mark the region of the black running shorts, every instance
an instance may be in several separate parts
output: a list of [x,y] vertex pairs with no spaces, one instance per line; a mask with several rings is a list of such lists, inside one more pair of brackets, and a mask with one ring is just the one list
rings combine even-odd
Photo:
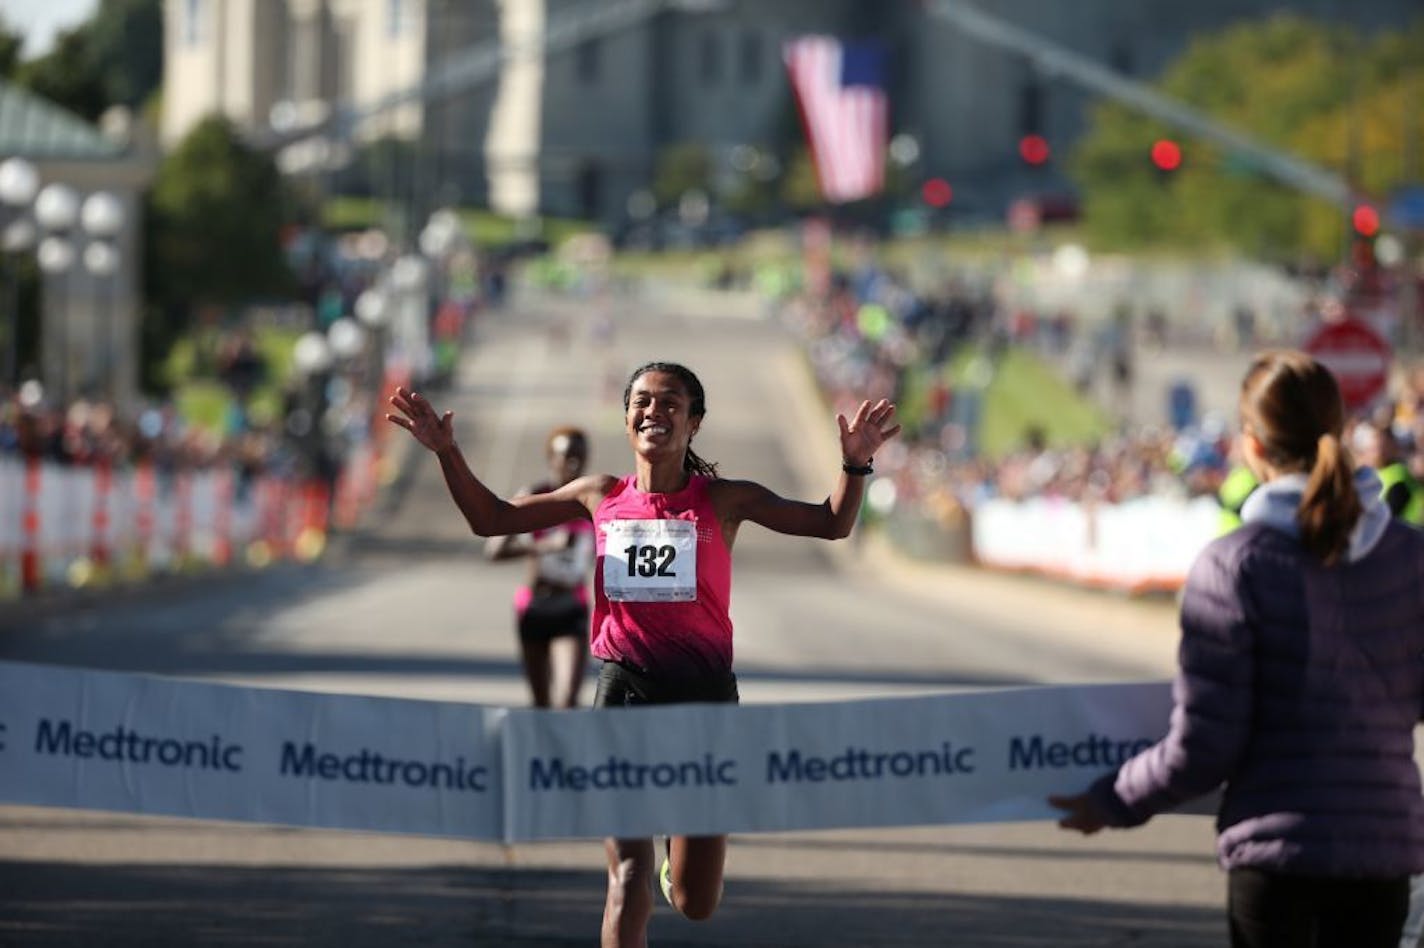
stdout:
[[690,703],[740,703],[735,674],[731,672],[703,676],[678,678],[650,675],[617,662],[604,660],[600,669],[593,707],[614,707]]
[[518,615],[518,634],[521,641],[539,642],[566,636],[587,636],[589,629],[589,612],[586,603],[570,593],[533,597],[525,610]]

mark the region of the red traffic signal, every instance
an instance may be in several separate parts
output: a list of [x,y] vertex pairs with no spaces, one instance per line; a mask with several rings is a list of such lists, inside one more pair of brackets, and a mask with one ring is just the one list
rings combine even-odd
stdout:
[[935,208],[943,208],[951,202],[953,197],[953,190],[951,186],[945,179],[936,177],[927,180],[922,184],[921,195],[924,203]]
[[1355,207],[1352,214],[1352,224],[1355,231],[1360,237],[1372,238],[1378,234],[1380,226],[1380,220],[1378,212],[1375,208],[1367,204],[1362,204]]
[[1036,134],[1028,134],[1021,138],[1019,144],[1019,153],[1024,162],[1033,166],[1040,166],[1047,162],[1051,154],[1050,146],[1043,136]]
[[1150,154],[1152,162],[1159,171],[1166,172],[1174,171],[1181,166],[1182,156],[1180,147],[1176,142],[1169,139],[1159,139],[1152,145]]

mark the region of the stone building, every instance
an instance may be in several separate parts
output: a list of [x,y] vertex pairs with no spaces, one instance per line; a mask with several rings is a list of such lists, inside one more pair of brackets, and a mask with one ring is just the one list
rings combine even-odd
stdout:
[[[420,157],[406,186],[428,201],[489,202],[518,214],[541,213],[618,220],[630,194],[646,186],[660,150],[682,141],[705,144],[721,168],[740,145],[782,151],[801,134],[779,50],[784,40],[812,32],[881,39],[892,52],[892,130],[912,133],[921,145],[916,173],[947,176],[963,194],[993,212],[1023,191],[1067,188],[1057,167],[1027,168],[1017,158],[1017,142],[1027,130],[1040,131],[1062,155],[1082,130],[1091,96],[1063,76],[1047,73],[1026,58],[974,40],[935,14],[931,0],[291,0],[167,0],[164,137],[171,143],[205,113],[217,109],[255,130],[318,118],[343,105],[363,111],[435,77],[450,79],[448,94],[405,100],[355,128],[358,141],[390,135],[413,140]],[[977,0],[976,7],[1129,77],[1151,79],[1195,36],[1243,19],[1287,11],[1349,23],[1366,31],[1406,25],[1418,12],[1417,0],[1203,0],[1191,3],[1142,3],[1137,0]],[[511,45],[583,26],[588,39],[552,46],[541,55],[492,59],[491,44],[500,36]]]

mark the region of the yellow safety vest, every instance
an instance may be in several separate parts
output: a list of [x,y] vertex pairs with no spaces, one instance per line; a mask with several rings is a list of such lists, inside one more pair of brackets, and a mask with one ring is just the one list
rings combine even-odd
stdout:
[[1381,496],[1384,497],[1395,484],[1404,484],[1408,488],[1410,499],[1398,515],[1400,519],[1415,525],[1424,526],[1424,489],[1409,471],[1404,462],[1395,462],[1384,467],[1377,472],[1382,482]]
[[1217,498],[1221,508],[1218,523],[1218,534],[1227,534],[1241,525],[1241,510],[1250,494],[1259,486],[1254,474],[1243,464],[1231,469],[1219,488]]

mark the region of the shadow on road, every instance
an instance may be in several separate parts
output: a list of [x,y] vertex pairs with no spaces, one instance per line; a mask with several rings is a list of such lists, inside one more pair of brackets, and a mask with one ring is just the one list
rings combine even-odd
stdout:
[[[27,608],[0,609],[0,660],[177,676],[248,676],[306,674],[408,677],[520,677],[521,669],[512,648],[507,658],[492,658],[450,651],[423,651],[419,654],[395,654],[327,647],[299,651],[274,645],[263,636],[270,615],[320,598],[335,597],[369,583],[375,567],[355,561],[334,565],[282,565],[264,571],[208,575],[157,583],[148,588],[57,596]],[[770,679],[845,684],[879,684],[936,688],[1013,686],[1034,683],[1030,678],[919,671],[911,668],[861,670],[832,665],[764,668],[749,662],[738,670],[738,677],[748,682]],[[391,542],[374,546],[382,552],[413,556],[445,553],[444,544]]]
[[[1217,863],[1214,853],[1207,848],[1198,853],[1133,851],[1129,857],[1111,849],[1075,845],[1071,847],[1034,847],[999,844],[979,845],[956,843],[951,844],[939,839],[921,842],[899,839],[869,840],[861,839],[856,842],[857,851],[864,853],[876,853],[888,856],[909,854],[979,856],[1033,860],[1063,860],[1092,862],[1129,858],[1134,862],[1215,867]],[[758,845],[771,846],[783,851],[825,852],[844,851],[845,843],[840,840],[817,839],[813,836],[778,834],[770,838],[749,834],[736,836],[737,849],[755,849]]]
[[[570,946],[594,943],[602,902],[603,872],[445,867],[402,869],[196,867],[187,865],[88,866],[63,863],[0,862],[0,943],[15,948],[67,945],[144,946],[395,946]],[[1222,944],[1224,926],[1218,910],[1074,900],[952,896],[906,892],[868,892],[756,879],[730,879],[724,905],[712,922],[690,924],[659,905],[649,939],[657,946],[915,946],[946,945],[1008,948],[1133,945],[1184,948]]]

